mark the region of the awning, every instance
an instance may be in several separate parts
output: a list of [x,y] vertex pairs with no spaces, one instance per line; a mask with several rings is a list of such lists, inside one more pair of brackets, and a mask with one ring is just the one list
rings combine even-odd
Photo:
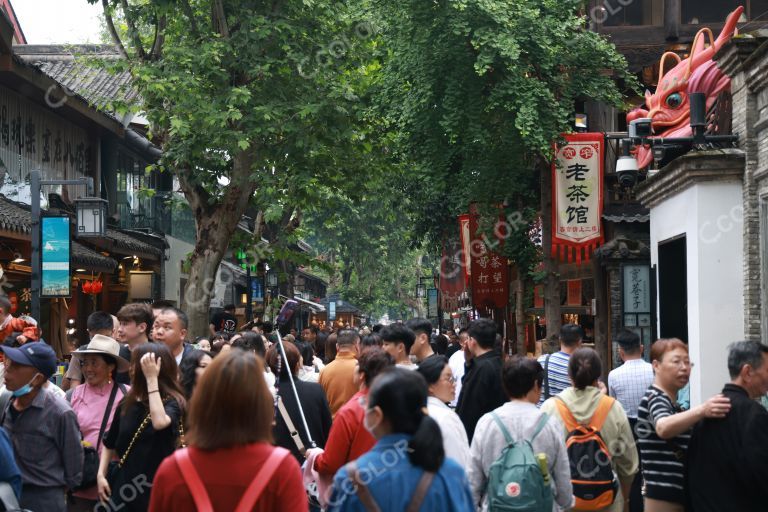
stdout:
[[233,279],[234,284],[244,287],[248,287],[247,276],[247,272],[240,267],[225,260],[221,260],[221,264],[231,275]]
[[[313,313],[319,313],[325,311],[325,307],[322,305],[302,298],[298,296],[294,296],[293,300],[297,301],[300,305],[308,307]],[[288,297],[283,295],[279,295],[279,298],[288,300]]]

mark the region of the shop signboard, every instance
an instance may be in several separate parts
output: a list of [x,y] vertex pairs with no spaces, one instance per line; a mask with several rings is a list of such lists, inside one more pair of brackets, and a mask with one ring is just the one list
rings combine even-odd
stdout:
[[428,318],[438,318],[438,288],[429,288],[427,291],[428,306],[428,310],[427,314]]
[[328,321],[332,321],[336,320],[336,303],[335,301],[331,301],[329,302],[328,315]]
[[53,298],[70,297],[71,293],[70,240],[70,220],[68,216],[43,216],[41,220],[41,290],[40,297],[45,298]]

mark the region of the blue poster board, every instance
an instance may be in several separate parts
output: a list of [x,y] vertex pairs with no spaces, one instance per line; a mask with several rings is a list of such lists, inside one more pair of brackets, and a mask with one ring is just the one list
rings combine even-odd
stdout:
[[427,317],[430,318],[438,318],[438,289],[434,288],[427,289],[428,308]]
[[68,216],[43,216],[41,220],[41,297],[49,298],[70,297],[71,289],[70,254],[71,250],[70,239],[70,220]]
[[329,303],[328,316],[328,320],[331,321],[336,320],[336,302],[334,301],[330,301]]
[[264,290],[261,278],[252,278],[251,284],[252,290],[252,301],[257,302],[264,302]]

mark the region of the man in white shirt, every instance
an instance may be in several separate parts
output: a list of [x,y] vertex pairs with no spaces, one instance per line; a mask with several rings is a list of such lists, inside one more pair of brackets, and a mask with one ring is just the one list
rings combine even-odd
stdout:
[[385,327],[381,332],[383,344],[382,348],[394,358],[396,366],[408,369],[415,370],[418,366],[410,361],[409,355],[412,347],[415,341],[415,333],[403,324],[393,324]]
[[[635,426],[637,422],[639,404],[654,379],[653,366],[643,359],[643,346],[638,335],[631,331],[624,329],[618,333],[615,339],[619,347],[619,355],[622,360],[623,364],[609,373],[608,380],[609,394],[621,404],[627,414],[633,434],[637,438]],[[642,510],[641,477],[642,472],[638,470],[630,495],[630,511]]]
[[467,329],[462,329],[459,334],[458,338],[460,349],[450,356],[449,362],[456,385],[456,391],[454,400],[450,402],[450,406],[454,408],[456,407],[461,390],[463,377],[465,372],[466,357],[467,357],[465,348],[469,335]]

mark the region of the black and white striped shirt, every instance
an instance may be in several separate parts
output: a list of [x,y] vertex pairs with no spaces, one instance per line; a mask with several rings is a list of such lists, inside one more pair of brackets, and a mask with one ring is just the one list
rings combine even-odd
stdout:
[[645,496],[653,499],[685,504],[684,485],[684,459],[691,436],[690,430],[672,439],[666,440],[660,438],[656,433],[656,424],[661,419],[682,412],[679,406],[675,405],[663,390],[652,384],[642,399],[638,408],[638,418],[636,430],[645,484]]

